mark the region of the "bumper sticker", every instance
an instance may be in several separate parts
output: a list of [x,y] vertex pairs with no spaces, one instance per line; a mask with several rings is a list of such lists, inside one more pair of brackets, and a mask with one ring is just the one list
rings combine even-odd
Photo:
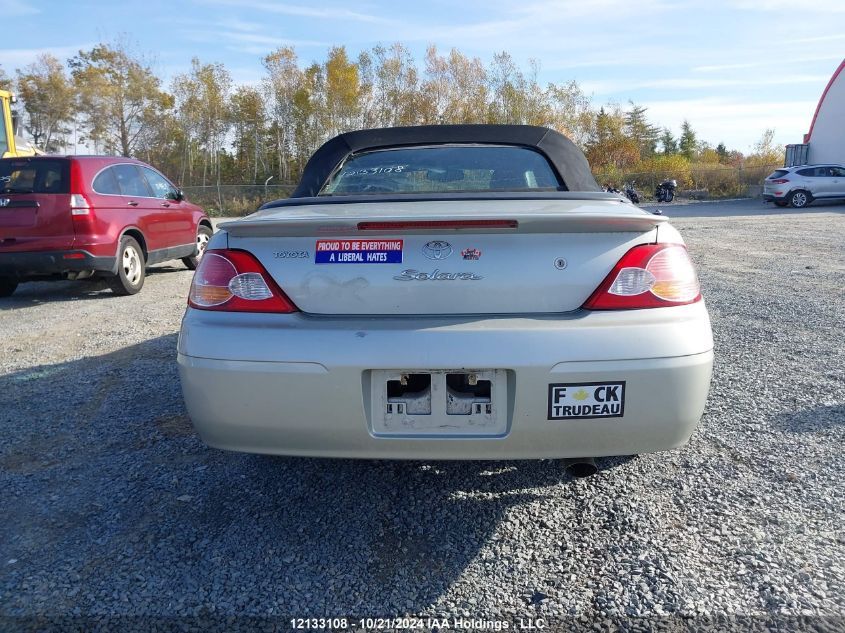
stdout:
[[624,413],[625,381],[611,382],[579,383],[550,384],[548,395],[548,420],[579,419],[621,417]]
[[315,264],[354,263],[403,263],[403,240],[317,240],[315,250]]

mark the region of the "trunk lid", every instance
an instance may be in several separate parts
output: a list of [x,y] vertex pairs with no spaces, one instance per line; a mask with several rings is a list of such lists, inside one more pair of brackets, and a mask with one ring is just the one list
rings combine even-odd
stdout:
[[21,251],[60,250],[71,248],[74,240],[74,229],[71,211],[70,176],[70,163],[69,159],[33,157],[5,159],[0,160],[0,252]]
[[[666,220],[616,200],[543,199],[517,200],[490,199],[287,205],[220,226],[228,233],[229,247],[251,251],[302,312],[329,315],[515,314],[568,312],[579,308],[628,249],[638,244],[656,241],[657,226]],[[393,222],[456,222],[516,223],[514,228],[479,226],[456,229],[435,225],[408,227]],[[377,230],[360,230],[373,225]]]

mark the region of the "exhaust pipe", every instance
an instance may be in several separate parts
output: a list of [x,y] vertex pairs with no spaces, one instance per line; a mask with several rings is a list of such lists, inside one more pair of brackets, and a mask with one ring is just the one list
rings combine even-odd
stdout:
[[584,457],[582,458],[567,458],[563,460],[566,471],[575,478],[582,478],[590,476],[594,474],[598,471],[594,458],[590,457]]

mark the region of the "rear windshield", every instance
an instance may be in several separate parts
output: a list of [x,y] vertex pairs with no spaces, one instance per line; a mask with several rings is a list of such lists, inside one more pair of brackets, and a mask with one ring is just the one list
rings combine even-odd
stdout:
[[371,151],[350,156],[332,176],[319,195],[335,195],[501,191],[558,190],[562,185],[546,158],[538,152],[528,148],[513,146],[454,145],[405,148]]
[[60,159],[17,159],[0,159],[0,193],[53,193],[58,194],[69,193],[69,161]]
[[771,179],[781,178],[789,173],[787,170],[783,170],[779,169],[780,170],[776,170],[766,178]]

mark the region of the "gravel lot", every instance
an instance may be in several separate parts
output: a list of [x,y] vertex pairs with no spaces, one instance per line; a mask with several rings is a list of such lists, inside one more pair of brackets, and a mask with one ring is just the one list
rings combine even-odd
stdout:
[[[567,629],[579,618],[647,616],[678,624],[677,616],[744,617],[721,622],[763,623],[766,616],[780,618],[792,628],[845,627],[845,206],[812,207],[796,215],[748,201],[670,208],[697,262],[716,336],[717,359],[710,399],[702,424],[687,447],[670,453],[602,459],[598,476],[574,481],[554,462],[388,462],[278,458],[226,453],[207,448],[196,437],[182,405],[175,362],[176,335],[191,274],[178,263],[152,268],[141,295],[117,298],[97,283],[30,283],[0,306],[0,630],[34,627],[32,616],[85,616],[90,620],[56,620],[65,625],[116,616],[193,616],[158,623],[213,623],[231,629],[244,622],[223,616],[380,616],[408,614],[516,619],[539,617]],[[109,630],[149,620],[109,619]],[[285,626],[286,620],[270,620],[264,626]]]

